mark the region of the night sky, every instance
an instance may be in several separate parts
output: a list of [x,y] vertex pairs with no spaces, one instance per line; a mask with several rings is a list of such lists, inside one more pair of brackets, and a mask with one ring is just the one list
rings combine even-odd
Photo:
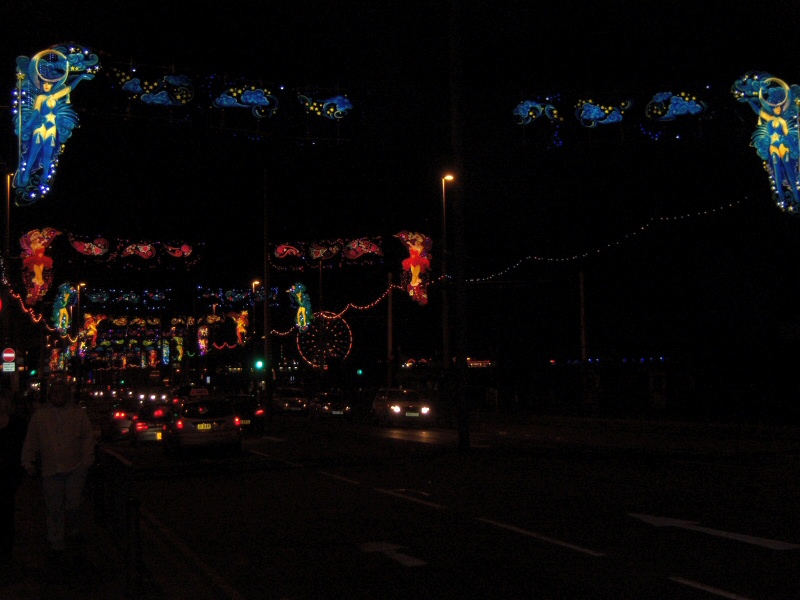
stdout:
[[[747,2],[613,2],[574,4],[487,0],[467,2],[245,2],[201,8],[194,2],[125,3],[85,2],[76,7],[52,2],[14,2],[5,7],[0,56],[11,96],[15,59],[63,42],[78,42],[99,53],[105,71],[72,94],[82,124],[67,144],[53,191],[39,205],[12,210],[13,241],[23,227],[45,225],[121,238],[183,239],[202,244],[204,259],[189,273],[116,269],[95,275],[112,285],[192,285],[247,287],[261,273],[264,200],[271,242],[382,235],[387,259],[381,266],[344,268],[324,273],[324,305],[331,310],[374,300],[385,287],[389,270],[397,280],[404,249],[392,235],[405,228],[440,237],[442,173],[461,165],[448,197],[464,206],[464,268],[469,309],[469,353],[566,359],[580,357],[579,274],[584,273],[589,348],[593,355],[617,358],[650,354],[699,357],[794,352],[800,332],[795,309],[799,220],[775,208],[760,161],[749,143],[756,116],[729,93],[734,80],[750,70],[764,70],[792,84],[800,80],[800,70],[791,43],[799,24],[798,2],[786,3],[779,15]],[[193,109],[143,110],[110,89],[109,68],[129,62],[286,87],[286,102],[269,122],[257,125],[235,116],[209,118],[208,101],[200,89]],[[410,353],[437,353],[439,297],[424,309],[399,296],[399,342]],[[657,127],[642,117],[646,102],[658,91],[690,92],[709,104],[703,116]],[[291,96],[297,88],[346,93],[355,107],[341,123],[310,123]],[[572,115],[580,98],[611,106],[632,98],[633,105],[622,124],[584,129]],[[565,121],[556,128],[549,122],[518,125],[511,112],[522,100],[552,97]],[[15,168],[15,141],[8,106],[0,111],[0,160]],[[354,318],[366,336],[383,325],[375,313]],[[289,284],[298,274],[277,274],[275,285]],[[451,93],[455,88],[458,110],[453,120]],[[318,287],[317,274],[308,274],[310,288]]]

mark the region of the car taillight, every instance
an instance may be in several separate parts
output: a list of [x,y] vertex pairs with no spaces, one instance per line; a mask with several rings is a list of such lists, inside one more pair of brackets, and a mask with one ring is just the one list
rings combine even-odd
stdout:
[[163,417],[164,415],[164,414],[163,410],[159,409],[155,411],[154,410],[153,416],[156,417]]
[[239,427],[241,424],[240,418],[237,416],[234,417],[234,422],[237,427]]
[[141,422],[137,422],[136,425],[136,430],[139,431],[143,431],[148,429],[149,427],[147,423]]
[[264,414],[264,410],[261,408],[260,408],[256,410],[254,414],[257,416],[263,415]]
[[116,411],[114,414],[114,418],[117,419],[125,419],[126,417],[126,413],[121,411]]
[[185,426],[184,425],[182,420],[177,420],[175,424],[175,426],[177,429],[181,429]]

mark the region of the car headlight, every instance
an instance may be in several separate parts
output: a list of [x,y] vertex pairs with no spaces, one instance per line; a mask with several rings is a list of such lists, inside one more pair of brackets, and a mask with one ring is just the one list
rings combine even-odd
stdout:
[[421,413],[424,414],[428,414],[430,410],[430,408],[426,406],[425,406],[421,408]]
[[392,405],[390,408],[391,411],[397,413],[401,412],[400,406],[396,405]]

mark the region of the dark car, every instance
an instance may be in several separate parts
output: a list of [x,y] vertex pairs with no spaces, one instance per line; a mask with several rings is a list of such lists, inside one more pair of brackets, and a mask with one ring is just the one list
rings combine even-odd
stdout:
[[342,392],[336,391],[317,393],[310,402],[308,407],[309,415],[314,418],[327,418],[352,419],[353,415],[353,407],[347,395]]
[[304,389],[296,387],[277,388],[273,395],[273,407],[276,413],[303,415],[308,415],[308,405],[309,401],[307,393]]
[[189,398],[173,406],[173,412],[165,427],[164,447],[169,454],[176,454],[187,448],[216,447],[229,450],[236,454],[240,453],[242,436],[239,417],[235,414],[233,401],[225,397],[209,395]]
[[124,438],[128,436],[130,426],[133,416],[139,408],[141,404],[138,399],[132,398],[124,398],[115,402],[107,412],[101,426],[101,433],[103,438],[109,440],[116,440]]
[[434,405],[426,395],[416,390],[395,388],[379,389],[372,403],[371,414],[373,423],[381,425],[395,425],[399,424],[416,425],[430,425],[436,423],[437,415]]
[[263,406],[255,396],[247,394],[241,395],[232,395],[228,396],[233,403],[235,414],[239,417],[241,429],[243,433],[248,433],[263,434],[265,429],[265,411]]
[[159,443],[163,441],[164,435],[164,429],[171,415],[173,408],[171,404],[164,402],[150,402],[148,401],[140,405],[138,409],[132,417],[129,427],[128,437],[131,444],[135,446],[145,443]]

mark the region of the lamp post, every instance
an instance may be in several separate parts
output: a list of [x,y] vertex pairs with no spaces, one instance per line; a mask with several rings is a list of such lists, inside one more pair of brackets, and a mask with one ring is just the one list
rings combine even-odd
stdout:
[[252,312],[252,324],[251,329],[255,339],[256,331],[256,326],[255,328],[256,320],[256,302],[255,289],[262,282],[255,280],[251,282]]
[[251,330],[253,333],[253,367],[256,379],[256,394],[259,394],[260,386],[258,371],[256,366],[256,362],[258,350],[258,346],[256,343],[257,339],[256,316],[256,302],[255,289],[261,282],[258,280],[253,280],[251,284],[252,312],[252,319]]
[[82,372],[81,374],[80,337],[82,327],[81,324],[81,288],[85,287],[86,283],[79,283],[77,289],[76,316],[74,320],[76,324],[76,329],[75,356],[74,356],[76,371],[75,375],[76,383],[76,395],[80,399]]
[[454,180],[454,176],[450,174],[446,174],[441,178],[442,188],[442,282],[443,287],[442,314],[442,367],[445,372],[449,367],[450,362],[449,325],[449,309],[447,285],[448,281],[447,270],[447,236],[446,213],[446,183]]

